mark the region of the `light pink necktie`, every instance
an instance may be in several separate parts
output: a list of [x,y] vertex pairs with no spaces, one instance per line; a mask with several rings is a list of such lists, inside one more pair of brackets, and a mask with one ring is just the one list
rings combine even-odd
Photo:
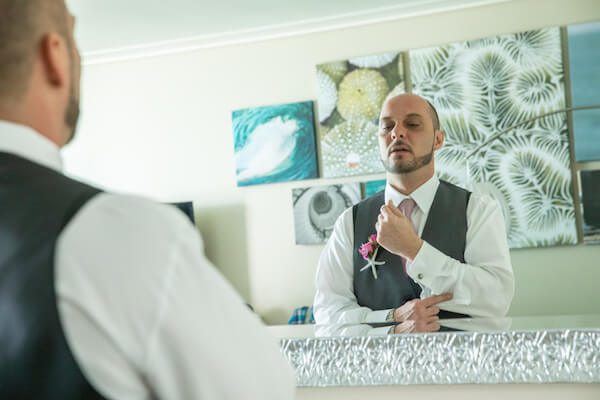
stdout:
[[[410,219],[413,210],[416,204],[414,200],[410,198],[405,198],[398,206],[402,213]],[[412,223],[414,229],[414,225],[411,219],[411,225]]]
[[[409,219],[414,230],[416,231],[414,224],[411,218],[411,215],[413,211],[416,204],[414,200],[410,198],[405,198],[398,206],[398,207],[403,214]],[[408,260],[403,257],[401,257],[404,270],[405,274],[407,270],[407,262]]]

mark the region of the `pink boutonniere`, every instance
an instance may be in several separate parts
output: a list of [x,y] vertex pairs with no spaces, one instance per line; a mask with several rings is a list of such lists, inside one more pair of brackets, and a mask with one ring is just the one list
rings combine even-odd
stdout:
[[385,261],[375,261],[379,247],[379,243],[377,241],[377,234],[373,234],[369,236],[369,241],[361,245],[358,251],[367,262],[367,263],[360,271],[370,268],[375,279],[378,279],[376,268],[377,266],[385,264]]

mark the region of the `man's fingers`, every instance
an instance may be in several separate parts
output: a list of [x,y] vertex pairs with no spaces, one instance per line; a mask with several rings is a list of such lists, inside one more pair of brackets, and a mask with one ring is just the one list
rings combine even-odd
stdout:
[[431,306],[426,308],[426,315],[429,316],[437,316],[440,310],[440,308],[436,306]]
[[381,213],[386,213],[384,214],[388,217],[391,215],[400,216],[404,216],[404,215],[393,203],[391,199],[389,199],[387,204],[384,204],[381,208]]
[[421,321],[414,324],[412,329],[411,332],[435,332],[440,330],[440,325],[438,321]]
[[389,218],[390,213],[389,208],[385,205],[381,207],[379,216],[377,217],[380,218]]
[[400,210],[399,208],[394,205],[391,199],[390,199],[387,204],[386,207],[389,208],[390,212],[397,216],[404,216],[404,215]]
[[447,301],[451,300],[453,298],[453,294],[451,293],[443,293],[443,294],[431,296],[422,300],[422,304],[426,307],[428,307]]
[[426,307],[422,306],[424,307],[420,307],[419,311],[417,314],[417,318],[420,319],[428,320],[432,318],[438,318],[438,314],[440,310],[439,307],[435,306]]
[[426,331],[431,332],[435,332],[439,331],[441,327],[439,323],[438,322],[434,322],[432,323],[427,325],[428,330]]

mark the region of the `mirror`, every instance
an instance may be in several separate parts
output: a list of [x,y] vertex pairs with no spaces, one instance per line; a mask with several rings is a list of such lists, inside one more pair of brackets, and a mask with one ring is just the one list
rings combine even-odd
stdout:
[[[440,332],[462,332],[466,333],[489,332],[518,331],[548,331],[578,329],[585,329],[600,330],[600,314],[584,314],[580,315],[531,316],[523,317],[481,318],[471,318],[449,319],[441,321],[442,328]],[[313,324],[303,325],[286,325],[270,326],[269,330],[277,337],[281,339],[310,338],[318,338],[370,336],[386,336],[391,323],[382,322],[370,324],[354,324],[320,325]],[[434,335],[437,333],[415,333],[410,335]],[[387,330],[380,330],[382,328]]]
[[[317,99],[315,84],[315,66],[330,61],[394,50],[420,49],[542,28],[579,24],[600,19],[600,11],[596,5],[566,2],[550,7],[542,0],[504,2],[432,14],[390,15],[388,8],[381,13],[377,23],[362,25],[353,20],[345,29],[336,29],[349,20],[328,21],[316,29],[293,37],[274,34],[273,38],[254,42],[240,40],[208,43],[206,36],[187,49],[170,47],[168,43],[145,49],[124,46],[118,53],[96,53],[82,49],[84,63],[81,132],[65,158],[67,171],[113,188],[158,197],[184,197],[194,201],[196,210],[204,214],[221,207],[230,207],[212,223],[220,228],[205,234],[209,257],[269,325],[285,324],[293,308],[312,303],[314,274],[321,246],[299,246],[295,244],[290,192],[297,184],[263,185],[237,191],[233,177],[234,162],[231,141],[231,111],[245,107]],[[600,274],[598,267],[599,247],[578,245],[511,250],[517,291],[508,316],[549,315],[600,314],[600,307],[595,300]],[[149,20],[154,33],[161,32],[163,12],[154,20],[137,11],[146,9],[147,4],[127,2],[133,12],[118,24],[111,18],[101,26],[101,13],[90,13],[88,20],[78,8],[86,1],[72,1],[79,34],[86,29],[102,38],[107,30],[117,32],[116,26],[131,28],[129,17]],[[331,183],[376,179],[382,176],[331,179]],[[136,149],[137,163],[131,163],[131,149]],[[280,21],[264,20],[262,26],[270,26]],[[327,2],[315,8],[319,17]],[[200,219],[198,224],[202,234],[206,228]],[[177,10],[177,2],[168,4],[171,10]],[[350,5],[344,0],[342,15]],[[169,132],[169,141],[164,140],[164,132]],[[143,29],[129,29],[138,35]],[[153,39],[177,39],[172,36]],[[242,211],[231,214],[230,208]],[[103,5],[104,9],[121,10]],[[592,89],[595,81],[587,81]],[[135,170],[131,164],[143,166]],[[265,18],[273,15],[264,11]]]

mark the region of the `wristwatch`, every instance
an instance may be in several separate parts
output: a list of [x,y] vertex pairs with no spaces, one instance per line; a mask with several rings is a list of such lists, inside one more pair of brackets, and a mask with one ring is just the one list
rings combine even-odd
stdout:
[[386,316],[385,322],[394,322],[394,318],[393,313],[394,313],[394,309],[390,310]]

